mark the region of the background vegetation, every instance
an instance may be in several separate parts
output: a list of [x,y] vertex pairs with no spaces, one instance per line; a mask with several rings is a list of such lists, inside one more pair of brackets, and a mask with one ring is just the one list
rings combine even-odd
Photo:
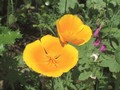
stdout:
[[[0,0],[0,90],[56,90],[120,90],[120,0]],[[76,46],[79,51],[79,55],[80,55],[78,64],[72,70],[58,78],[50,78],[42,76],[34,72],[28,68],[22,59],[22,53],[24,49],[25,45],[47,34],[51,34],[52,35],[57,36],[57,33],[55,29],[55,22],[58,18],[67,13],[76,14],[88,25],[92,28],[93,32],[99,27],[102,27],[99,34],[100,39],[102,44],[106,45],[106,49],[104,52],[100,52],[99,47],[95,47],[93,43],[94,43],[97,38],[93,36],[91,40],[86,44],[80,47]],[[93,54],[97,54],[98,57],[96,61],[94,61],[95,58],[90,56]]]

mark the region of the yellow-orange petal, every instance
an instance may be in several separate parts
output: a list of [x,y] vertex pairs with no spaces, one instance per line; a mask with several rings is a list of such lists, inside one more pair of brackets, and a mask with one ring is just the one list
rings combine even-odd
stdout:
[[27,65],[28,66],[33,69],[33,70],[37,72],[41,72],[39,68],[37,67],[39,67],[41,63],[44,63],[41,61],[45,60],[46,56],[45,55],[44,47],[43,49],[41,42],[38,40],[35,41],[27,45],[24,50],[23,55],[23,59]]
[[26,64],[35,71],[42,74],[46,76],[53,77],[58,77],[62,75],[63,73],[68,71],[75,66],[75,65],[78,60],[78,51],[72,46],[67,44],[64,46],[62,46],[59,40],[60,39],[49,35],[45,35],[47,36],[42,37],[41,41],[39,40],[37,40],[27,45],[24,50],[23,54],[23,58]]
[[76,35],[78,40],[82,39],[83,41],[84,39],[84,42],[80,42],[80,44],[78,41],[77,45],[82,45],[89,41],[90,40],[92,35],[92,31],[90,27],[86,25],[82,25],[79,27],[82,27],[82,29],[79,33],[79,30],[78,33]]
[[77,30],[79,26],[83,24],[83,22],[79,19],[80,18],[75,15],[69,14],[67,14],[65,15],[56,21],[57,27],[60,31],[61,32],[69,32],[75,30],[73,29]]
[[[92,35],[92,31],[90,27],[86,25],[82,25],[78,27],[81,28],[75,32],[74,31],[74,35],[73,33],[69,38],[65,37],[64,38],[68,41],[76,45],[82,45],[89,41]],[[65,34],[64,33],[64,35],[65,35]]]
[[61,54],[61,55],[58,59],[58,61],[60,61],[58,65],[60,65],[58,67],[62,70],[64,71],[62,72],[67,72],[77,64],[78,58],[78,52],[76,48],[69,44],[65,44],[63,51]]
[[59,19],[58,19],[56,23],[58,32],[60,38],[63,43],[68,42],[69,42],[76,45],[81,45],[89,41],[92,35],[92,31],[89,26],[83,24],[81,20],[76,16],[74,15],[69,14],[65,15]]
[[41,38],[41,42],[44,47],[49,55],[54,57],[55,55],[59,55],[61,52],[63,48],[58,38],[56,37],[54,37],[50,35],[47,35]]

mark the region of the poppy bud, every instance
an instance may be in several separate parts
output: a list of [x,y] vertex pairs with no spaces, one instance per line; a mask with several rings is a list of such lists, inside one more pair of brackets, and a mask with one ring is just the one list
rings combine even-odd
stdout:
[[46,6],[49,6],[50,4],[49,0],[48,2],[47,0],[45,3]]
[[98,53],[94,53],[90,56],[94,59],[94,62],[96,62],[98,58],[99,54]]
[[90,77],[90,78],[95,80],[97,77],[96,76],[91,74]]

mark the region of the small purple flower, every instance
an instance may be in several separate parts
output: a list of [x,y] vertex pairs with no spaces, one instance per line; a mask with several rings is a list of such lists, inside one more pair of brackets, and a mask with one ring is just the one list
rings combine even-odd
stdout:
[[100,45],[101,41],[101,39],[99,38],[97,38],[94,43],[94,46],[97,47]]
[[99,28],[97,28],[93,34],[94,37],[99,37],[99,33],[101,29],[101,25]]
[[107,48],[106,49],[106,45],[102,44],[99,50],[102,52],[105,52]]

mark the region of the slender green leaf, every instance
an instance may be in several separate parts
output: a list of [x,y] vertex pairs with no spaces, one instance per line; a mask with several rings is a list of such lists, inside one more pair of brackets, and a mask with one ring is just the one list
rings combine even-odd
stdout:
[[73,8],[76,6],[74,5],[78,3],[78,1],[76,0],[60,0],[59,4],[58,2],[60,13],[65,13],[65,11],[68,12],[70,8],[74,9]]
[[116,61],[120,64],[120,46],[116,49],[115,56]]
[[92,73],[91,71],[86,71],[82,73],[81,73],[79,77],[79,80],[83,81],[84,80],[88,79]]

